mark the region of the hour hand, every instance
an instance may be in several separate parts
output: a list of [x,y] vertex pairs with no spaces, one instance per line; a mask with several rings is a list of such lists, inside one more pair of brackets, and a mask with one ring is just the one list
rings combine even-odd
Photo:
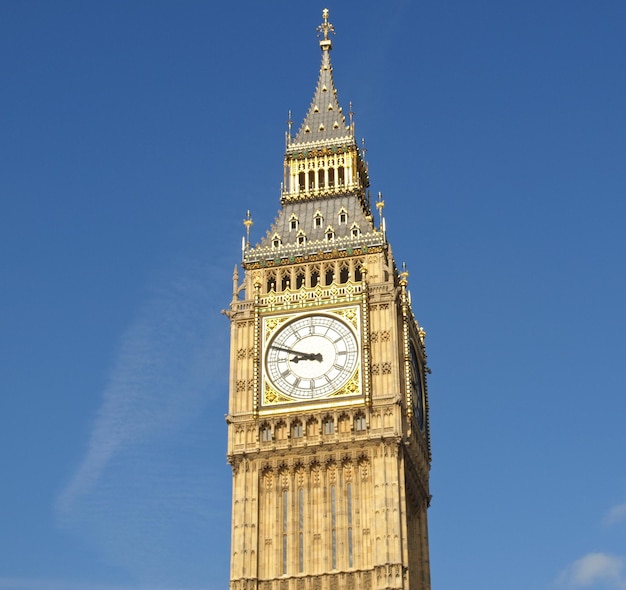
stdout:
[[322,355],[319,353],[306,353],[297,351],[276,345],[272,345],[271,348],[281,351],[289,353],[295,355],[290,361],[296,363],[302,360],[317,360],[318,362],[322,362]]
[[301,360],[316,360],[321,363],[323,359],[321,353],[295,353],[296,355],[292,360],[295,364]]

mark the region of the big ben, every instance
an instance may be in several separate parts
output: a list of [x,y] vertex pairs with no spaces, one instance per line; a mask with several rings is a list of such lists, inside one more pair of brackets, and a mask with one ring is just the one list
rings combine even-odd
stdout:
[[322,57],[318,80],[309,110],[295,135],[289,125],[284,160],[284,179],[278,218],[258,245],[250,243],[251,215],[247,215],[241,274],[235,270],[230,308],[231,336],[228,429],[228,458],[233,470],[230,590],[430,590],[427,513],[430,497],[429,487],[430,451],[425,333],[413,314],[408,287],[410,273],[397,267],[385,232],[382,197],[371,203],[367,163],[355,137],[352,113],[345,113],[339,103],[330,58],[334,29],[324,9],[322,23],[318,28]]

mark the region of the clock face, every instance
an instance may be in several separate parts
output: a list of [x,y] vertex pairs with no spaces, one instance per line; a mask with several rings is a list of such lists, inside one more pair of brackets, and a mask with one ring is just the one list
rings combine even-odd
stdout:
[[272,384],[276,389],[292,398],[306,400],[324,397],[338,390],[345,385],[355,372],[359,359],[357,339],[351,327],[338,318],[328,315],[316,314],[302,317],[288,323],[280,328],[268,343],[265,356],[265,370]]
[[413,412],[419,427],[422,431],[424,428],[425,419],[424,412],[424,399],[422,377],[422,371],[414,341],[410,340],[411,367],[411,382],[413,402]]

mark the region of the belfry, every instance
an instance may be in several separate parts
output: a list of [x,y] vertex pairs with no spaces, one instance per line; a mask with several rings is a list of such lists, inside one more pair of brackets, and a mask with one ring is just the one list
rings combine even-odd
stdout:
[[345,114],[338,101],[330,58],[333,29],[325,9],[319,31],[322,58],[318,81],[309,110],[294,137],[289,122],[280,210],[276,221],[258,245],[250,245],[251,214],[244,219],[243,276],[235,269],[232,300],[228,312],[231,328],[228,434],[228,459],[233,471],[230,590],[430,590],[427,508],[429,504],[430,451],[425,334],[412,312],[407,271],[398,269],[386,234],[380,193],[372,213],[367,162],[355,138],[352,113]]

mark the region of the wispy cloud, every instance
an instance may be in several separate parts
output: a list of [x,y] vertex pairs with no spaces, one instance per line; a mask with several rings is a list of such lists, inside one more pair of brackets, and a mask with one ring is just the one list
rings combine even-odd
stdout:
[[[168,588],[186,588],[207,577],[207,562],[214,520],[225,518],[229,495],[222,484],[219,494],[211,498],[214,477],[225,477],[223,415],[226,411],[228,331],[226,320],[218,313],[225,294],[217,291],[214,285],[229,285],[229,278],[203,264],[193,265],[188,263],[158,280],[153,293],[122,337],[118,354],[102,396],[102,404],[94,423],[85,456],[67,485],[57,499],[56,509],[59,525],[83,538],[100,553],[104,561],[127,570],[133,578],[153,588],[165,583]],[[207,416],[219,393],[218,411]],[[207,426],[219,415],[219,430]],[[209,449],[219,449],[219,457],[208,457]],[[74,590],[72,584],[58,586],[60,590]],[[98,590],[118,587],[93,586]]]
[[572,588],[583,588],[602,583],[603,587],[617,589],[626,589],[626,576],[624,572],[624,565],[625,561],[624,557],[596,552],[598,553],[590,553],[572,563],[561,575],[558,581],[561,585]]
[[615,506],[611,508],[605,516],[603,520],[605,525],[610,526],[622,522],[626,522],[626,502]]

